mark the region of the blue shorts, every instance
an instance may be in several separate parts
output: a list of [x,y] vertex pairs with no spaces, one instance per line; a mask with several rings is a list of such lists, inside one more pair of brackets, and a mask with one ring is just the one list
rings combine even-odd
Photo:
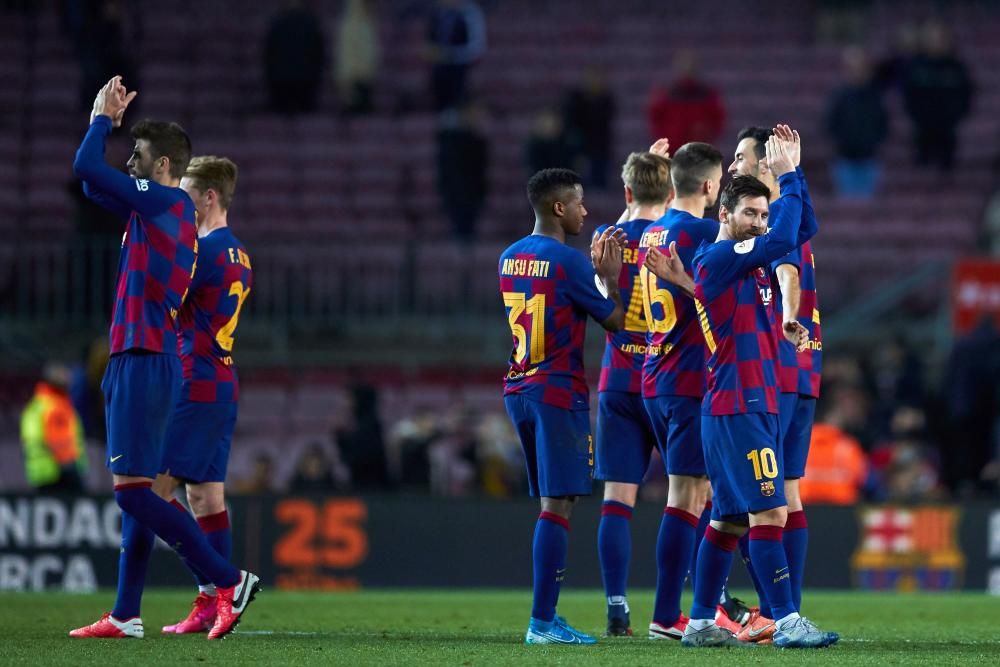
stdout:
[[725,416],[702,416],[702,431],[705,442],[705,457],[713,492],[712,520],[724,520],[745,519],[747,513],[762,511],[786,505],[784,493],[782,453],[779,440],[780,432],[778,415],[763,413],[753,413]]
[[784,474],[786,479],[796,479],[804,477],[816,407],[816,398],[796,393],[781,393],[779,399],[779,404],[784,465]]
[[679,475],[697,477],[704,477],[707,473],[702,438],[701,399],[684,396],[660,396],[644,400],[656,437],[657,441],[668,475]]
[[154,478],[159,473],[166,426],[171,410],[179,395],[182,377],[180,359],[175,355],[138,351],[128,351],[110,356],[101,386],[104,395],[107,430],[107,452],[106,465],[113,474]]
[[590,429],[589,410],[571,411],[528,399],[519,394],[509,394],[504,400],[507,411],[519,436],[524,453],[531,496],[548,497],[583,496],[592,494],[594,458],[593,442]]
[[160,472],[194,483],[225,481],[232,436],[237,418],[237,402],[201,402],[182,400],[175,406],[168,423]]
[[637,484],[642,482],[649,464],[651,451],[656,441],[651,422],[640,394],[608,391],[599,393],[596,438],[596,478],[607,481]]

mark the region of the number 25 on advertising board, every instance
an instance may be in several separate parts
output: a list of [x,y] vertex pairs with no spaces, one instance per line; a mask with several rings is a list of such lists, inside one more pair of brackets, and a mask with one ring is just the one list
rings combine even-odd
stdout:
[[273,554],[275,563],[279,568],[322,568],[351,569],[361,565],[368,553],[368,539],[363,525],[368,513],[366,505],[358,498],[338,498],[320,502],[299,498],[281,500],[274,508],[275,518],[280,524],[291,525],[275,545]]

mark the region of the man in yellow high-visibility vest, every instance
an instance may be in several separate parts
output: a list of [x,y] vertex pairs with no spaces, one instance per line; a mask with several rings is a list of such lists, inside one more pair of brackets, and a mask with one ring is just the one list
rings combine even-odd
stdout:
[[83,478],[87,469],[87,459],[80,419],[68,395],[70,370],[62,364],[51,363],[45,366],[42,380],[38,382],[33,396],[21,415],[21,437],[24,451],[26,475],[30,484],[38,490],[48,492],[83,492]]

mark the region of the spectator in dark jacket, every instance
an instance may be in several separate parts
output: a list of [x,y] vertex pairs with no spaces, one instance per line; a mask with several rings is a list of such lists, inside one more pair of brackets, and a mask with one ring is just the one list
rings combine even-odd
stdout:
[[481,130],[481,111],[475,103],[466,103],[454,122],[448,121],[438,132],[437,174],[439,195],[445,212],[451,223],[454,237],[463,241],[471,241],[475,239],[477,223],[487,195],[487,175],[489,159],[489,147],[487,139]]
[[906,110],[913,123],[916,153],[918,164],[930,163],[948,172],[954,164],[957,143],[957,128],[970,110],[974,88],[966,66],[954,51],[950,35],[943,25],[932,23],[925,27],[921,51],[912,61],[904,78],[903,91]]
[[429,17],[427,41],[425,50],[431,63],[431,88],[433,109],[438,112],[458,108],[465,100],[467,89],[467,69],[480,59],[486,48],[486,35],[483,14],[477,3],[472,0],[438,0]]
[[992,318],[986,315],[974,329],[956,340],[945,368],[943,406],[947,414],[947,450],[942,452],[941,459],[946,483],[955,491],[963,494],[976,488],[981,473],[994,456],[998,408],[1000,404],[1000,336]]
[[357,490],[381,489],[387,486],[389,479],[389,470],[381,420],[378,410],[378,394],[375,388],[359,380],[354,380],[348,390],[349,406],[343,422],[336,425],[334,431],[334,437],[337,443],[342,463],[348,468],[352,487]]
[[572,149],[567,140],[562,121],[558,114],[550,109],[544,109],[536,115],[533,128],[525,147],[527,169],[529,175],[547,168],[573,168],[573,157]]
[[267,32],[265,47],[265,69],[269,92],[270,106],[273,111],[284,113],[298,113],[315,111],[322,82],[322,69],[324,60],[325,42],[317,17],[303,6],[302,0],[287,0],[285,8],[273,17]]
[[564,104],[563,116],[567,137],[583,164],[579,167],[590,185],[603,189],[607,184],[607,175],[613,143],[613,124],[616,113],[616,105],[613,93],[608,86],[606,74],[602,69],[595,67],[588,70],[582,85],[569,91]]
[[74,40],[81,69],[80,90],[82,108],[89,109],[93,101],[93,90],[98,89],[114,75],[121,75],[129,87],[141,89],[135,59],[130,45],[141,40],[141,24],[136,20],[141,14],[130,2],[127,6],[123,0],[82,0],[84,1],[63,3],[64,21]]
[[857,47],[845,50],[844,59],[846,82],[834,92],[828,112],[827,125],[833,142],[837,157],[832,170],[833,181],[839,194],[845,197],[869,198],[874,194],[882,167],[877,157],[878,149],[888,134],[888,118],[882,99],[882,93],[873,79],[867,58],[864,52]]

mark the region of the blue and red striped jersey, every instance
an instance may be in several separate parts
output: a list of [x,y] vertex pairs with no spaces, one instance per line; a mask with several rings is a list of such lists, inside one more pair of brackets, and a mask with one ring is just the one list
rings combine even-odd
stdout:
[[778,266],[789,265],[800,271],[801,259],[801,248],[796,248],[784,257],[777,260],[772,264],[773,308],[773,324],[778,344],[778,374],[779,392],[784,393],[796,393],[798,388],[798,364],[795,346],[785,338],[783,330],[783,293],[778,276]]
[[797,353],[798,371],[798,393],[818,399],[820,390],[823,352],[821,327],[815,275],[815,258],[810,242],[806,242],[801,249],[800,281],[801,291],[799,322],[809,330],[810,342],[804,351]]
[[[641,219],[617,223],[615,227],[622,229],[626,235],[626,246],[623,250],[623,264],[618,283],[622,302],[625,306],[625,324],[621,331],[607,333],[598,387],[598,391],[612,391],[638,394],[641,390],[642,371],[646,350],[646,336],[647,326],[639,282],[640,260],[639,244],[644,231],[654,221]],[[600,235],[609,226],[601,226],[595,232],[595,236]]]
[[587,315],[604,322],[614,311],[615,303],[598,291],[592,266],[583,254],[559,241],[545,235],[529,235],[511,245],[501,254],[498,265],[500,288],[513,338],[513,346],[504,388],[504,394],[521,393],[531,399],[557,407],[573,410],[589,409],[589,393],[584,374],[583,353]]
[[96,116],[75,156],[74,171],[84,182],[84,192],[91,199],[128,220],[123,240],[110,334],[110,351],[113,355],[133,348],[176,355],[178,331],[177,315],[189,289],[195,268],[197,245],[194,204],[181,188],[167,187],[146,179],[135,179],[108,166],[104,160],[105,140],[113,127],[108,116]]
[[249,256],[244,246],[227,227],[216,229],[199,239],[199,259],[189,297],[180,310],[181,340],[180,352],[183,370],[182,399],[200,402],[234,402],[238,400],[238,380],[232,356],[235,333],[242,308],[252,288],[252,269]]
[[693,259],[696,305],[709,354],[707,391],[703,401],[702,412],[707,415],[726,415],[761,412],[778,414],[777,340],[773,324],[772,299],[769,265],[812,237],[816,231],[815,221],[803,225],[801,191],[798,177],[793,172],[779,178],[781,197],[770,206],[774,225],[767,234],[742,241],[723,240],[701,246]]
[[[811,243],[807,242],[771,265],[775,273],[774,290],[775,329],[779,344],[779,386],[782,393],[798,393],[818,398],[822,360],[822,344],[815,278],[815,266]],[[794,345],[785,338],[782,331],[783,309],[782,295],[779,282],[776,275],[777,269],[782,263],[791,265],[799,272],[800,290],[800,304],[798,320],[809,332],[809,345],[802,353],[796,352]],[[804,174],[800,167],[796,169],[802,191],[802,224],[815,224],[815,213]]]
[[[643,397],[648,398],[673,395],[703,398],[706,387],[705,365],[707,354],[694,301],[676,286],[643,269],[641,277],[642,292],[648,327],[647,338],[647,354],[643,368]],[[695,251],[703,243],[713,243],[718,236],[719,222],[695,217],[687,212],[671,209],[656,224],[649,227],[641,240],[641,252],[644,261],[646,247],[656,247],[666,252],[670,243],[676,241],[678,254],[685,268],[690,272]]]

